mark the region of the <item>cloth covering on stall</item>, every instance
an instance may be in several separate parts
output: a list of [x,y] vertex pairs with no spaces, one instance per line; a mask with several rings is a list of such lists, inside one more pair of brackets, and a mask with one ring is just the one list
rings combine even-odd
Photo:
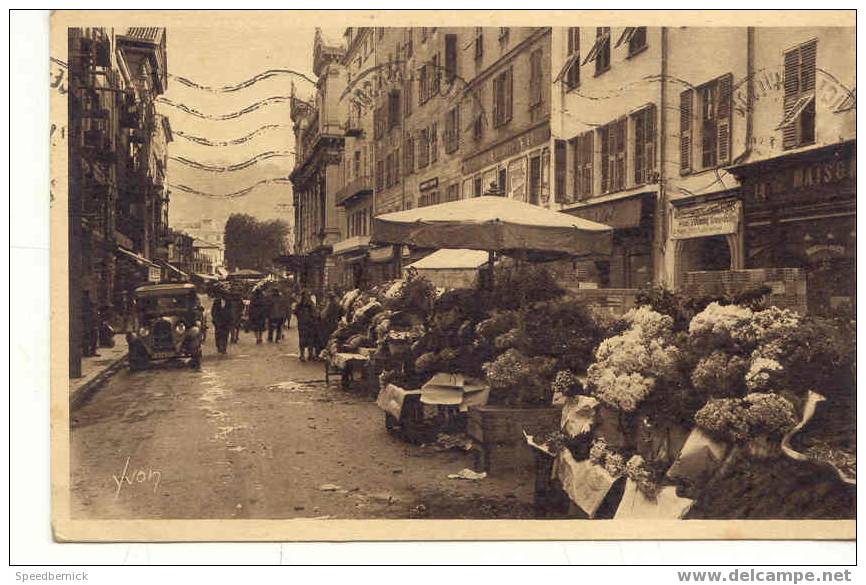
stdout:
[[694,500],[677,496],[675,486],[667,486],[660,488],[654,499],[649,498],[637,487],[637,483],[627,478],[623,497],[614,517],[615,520],[632,519],[681,519],[689,510],[694,502]]
[[583,510],[589,517],[593,518],[610,490],[618,478],[612,476],[602,467],[593,463],[589,460],[576,461],[569,450],[563,449],[557,456],[553,463],[552,478],[559,479],[565,492],[573,502]]
[[494,196],[478,197],[380,215],[373,219],[371,240],[378,243],[405,244],[423,248],[441,248],[498,251],[506,254],[516,252],[533,252],[584,257],[608,257],[612,248],[612,227],[520,201]]
[[421,402],[430,405],[449,405],[458,406],[461,412],[467,411],[470,406],[482,406],[486,404],[489,396],[490,388],[480,380],[459,374],[437,373],[426,383],[421,387]]
[[561,421],[560,428],[567,438],[573,438],[588,433],[592,428],[595,422],[596,410],[600,402],[593,397],[585,395],[568,397],[562,409]]
[[682,448],[678,457],[667,473],[668,479],[685,481],[694,485],[699,485],[707,481],[721,464],[729,449],[729,445],[713,439],[698,428],[694,428]]
[[407,396],[420,396],[421,390],[407,390],[393,384],[387,384],[379,393],[377,397],[377,406],[385,412],[398,419],[400,419],[404,402]]

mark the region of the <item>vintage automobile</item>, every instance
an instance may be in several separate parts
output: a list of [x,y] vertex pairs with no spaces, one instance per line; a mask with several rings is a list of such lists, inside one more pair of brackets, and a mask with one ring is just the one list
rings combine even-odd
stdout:
[[134,317],[132,330],[126,336],[129,349],[128,363],[131,371],[143,369],[152,361],[189,357],[191,367],[196,369],[200,367],[203,343],[206,335],[206,323],[203,310],[194,285],[189,283],[142,285],[133,291]]

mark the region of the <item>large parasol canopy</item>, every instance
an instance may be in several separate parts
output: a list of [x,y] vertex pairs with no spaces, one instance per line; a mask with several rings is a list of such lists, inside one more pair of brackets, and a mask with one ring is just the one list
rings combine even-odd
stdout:
[[425,248],[474,249],[516,255],[525,255],[589,257],[605,257],[611,254],[613,228],[609,226],[516,200],[495,196],[483,196],[381,215],[373,218],[371,241],[382,244],[402,244]]

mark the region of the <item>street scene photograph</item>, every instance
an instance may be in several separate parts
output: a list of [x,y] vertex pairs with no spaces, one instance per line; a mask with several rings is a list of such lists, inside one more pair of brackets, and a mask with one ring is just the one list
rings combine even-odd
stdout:
[[[856,508],[856,36],[853,11],[849,26],[682,25],[651,20],[644,26],[618,26],[588,12],[562,11],[557,18],[493,21],[467,15],[460,26],[397,26],[372,18],[317,19],[201,11],[196,18],[106,26],[66,26],[50,53],[51,110],[51,151],[66,178],[52,184],[52,214],[63,209],[67,319],[68,385],[60,390],[68,415],[68,511],[70,520],[584,520],[643,521],[643,533],[668,534],[644,521],[855,520]],[[822,537],[807,527],[785,538]]]

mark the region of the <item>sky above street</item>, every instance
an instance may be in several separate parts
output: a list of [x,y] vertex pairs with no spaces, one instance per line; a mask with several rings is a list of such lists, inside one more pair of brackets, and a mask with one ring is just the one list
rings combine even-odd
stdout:
[[[291,69],[312,77],[312,47],[315,28],[299,28],[252,26],[248,23],[230,27],[221,22],[219,26],[185,27],[167,27],[168,72],[172,75],[186,78],[199,85],[217,88],[239,84],[271,69]],[[205,120],[165,104],[158,105],[159,112],[167,115],[176,134],[169,148],[170,155],[187,158],[206,164],[223,166],[243,162],[265,152],[292,152],[293,148],[289,102],[285,101],[264,106],[255,111],[230,120]],[[170,224],[209,217],[222,221],[234,212],[249,213],[263,219],[288,218],[291,214],[291,187],[287,184],[270,184],[257,187],[248,195],[235,199],[207,198],[171,189]],[[205,114],[219,116],[236,112],[267,98],[290,95],[293,79],[299,96],[309,97],[314,89],[310,82],[296,76],[278,75],[233,92],[212,92],[186,86],[171,77],[164,98],[187,106]],[[235,172],[216,173],[190,168],[180,162],[169,160],[168,179],[170,183],[183,185],[206,192],[225,193],[245,188],[263,179],[288,176],[294,163],[291,156],[279,156]],[[240,138],[266,125],[280,125],[263,131],[243,144],[224,146],[206,146],[184,139],[178,132],[219,142]],[[339,29],[324,29],[328,36],[340,36]]]

